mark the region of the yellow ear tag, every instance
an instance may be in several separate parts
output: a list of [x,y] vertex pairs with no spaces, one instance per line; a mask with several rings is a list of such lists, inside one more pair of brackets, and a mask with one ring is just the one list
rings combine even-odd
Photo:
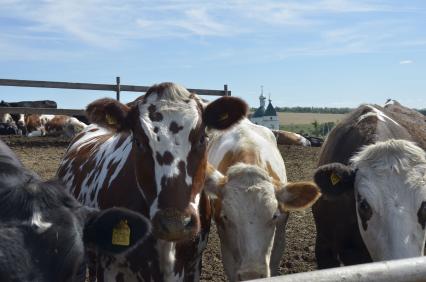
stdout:
[[127,220],[122,220],[113,228],[112,235],[112,245],[129,246],[130,244],[130,228],[128,224],[127,225]]
[[105,117],[108,124],[109,125],[115,125],[117,124],[117,120],[112,116],[108,114],[107,113]]
[[227,119],[228,119],[229,115],[228,113],[223,113],[225,114],[221,114],[223,115],[219,117],[218,121],[223,121]]
[[341,178],[333,172],[330,177],[331,182],[333,186],[334,186],[341,181]]

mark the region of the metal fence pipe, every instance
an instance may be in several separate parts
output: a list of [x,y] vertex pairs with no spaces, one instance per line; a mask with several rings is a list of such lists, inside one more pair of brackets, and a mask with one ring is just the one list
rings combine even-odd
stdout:
[[256,281],[273,282],[343,282],[387,282],[391,281],[406,282],[415,282],[426,281],[426,257],[417,257],[415,258],[379,262],[342,267],[328,269],[280,276],[256,280]]

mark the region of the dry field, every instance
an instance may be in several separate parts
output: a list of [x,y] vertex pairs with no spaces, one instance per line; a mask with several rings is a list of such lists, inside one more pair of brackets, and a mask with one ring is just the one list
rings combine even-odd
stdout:
[[[283,274],[307,271],[315,269],[316,265],[314,255],[314,241],[316,232],[312,216],[310,209],[309,211],[296,213],[291,214],[287,227],[287,245],[283,260],[281,263],[281,271]],[[55,173],[62,156],[66,149],[67,145],[67,140],[43,138],[35,138],[30,140],[26,138],[18,137],[11,138],[6,137],[2,139],[11,147],[26,166],[34,170],[45,179],[52,177]],[[313,148],[286,146],[281,146],[280,149],[286,163],[287,170],[289,181],[304,180],[310,180],[318,158],[319,148]],[[221,260],[219,241],[218,237],[213,226],[209,239],[209,244],[207,249],[204,254],[202,277],[202,281],[226,281]]]
[[281,125],[300,124],[310,124],[316,120],[320,123],[330,122],[334,122],[336,123],[344,118],[345,114],[339,114],[305,113],[294,113],[280,112],[278,113],[280,122]]

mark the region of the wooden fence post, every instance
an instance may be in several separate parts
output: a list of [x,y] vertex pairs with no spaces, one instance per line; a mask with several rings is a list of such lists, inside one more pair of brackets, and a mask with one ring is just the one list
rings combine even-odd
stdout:
[[116,77],[116,100],[119,101],[120,101],[120,77]]
[[228,91],[228,86],[226,83],[224,86],[224,96],[230,96],[230,93]]

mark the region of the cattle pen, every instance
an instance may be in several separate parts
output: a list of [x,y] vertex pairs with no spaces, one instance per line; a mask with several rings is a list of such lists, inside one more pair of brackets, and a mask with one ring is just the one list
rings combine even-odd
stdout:
[[[279,276],[263,280],[265,281],[280,281],[284,282],[289,281],[365,281],[426,281],[426,257],[366,264],[354,266],[343,267],[332,269],[315,271]],[[65,114],[68,110],[67,114],[76,114],[85,113],[81,110],[51,109],[44,109],[48,112],[39,109],[19,108],[15,108],[16,111],[19,110],[23,113],[46,113]],[[0,80],[0,86],[40,87],[39,86],[17,85],[9,85],[22,80],[7,80],[9,84],[6,84],[5,80]],[[227,92],[223,90],[211,90],[218,94],[200,94],[203,95],[211,95],[224,96]],[[303,166],[289,166],[290,169],[298,170],[306,167],[305,160]],[[40,163],[40,169],[45,169],[45,162],[38,159],[33,163]],[[60,156],[61,151],[55,148],[55,152],[51,155],[57,158]],[[64,89],[73,89],[88,90],[85,88],[70,88],[64,87]],[[33,159],[35,154],[28,154],[29,159]],[[115,88],[103,89],[106,91],[115,91]],[[309,153],[316,148],[304,149]],[[288,256],[288,260],[290,261],[295,258]],[[215,275],[217,275],[217,271],[210,270]],[[299,157],[301,151],[295,151]],[[54,87],[43,87],[46,88],[63,88],[61,87]],[[37,83],[47,83],[42,81],[37,81]],[[287,156],[286,161],[292,160]],[[62,82],[48,82],[53,84]],[[111,83],[112,88],[117,86]],[[215,281],[218,276],[213,276]],[[8,107],[7,112],[12,111]],[[295,148],[291,150],[299,150],[299,148]],[[204,281],[208,279],[204,275]],[[145,92],[143,91],[132,91],[135,92]],[[90,90],[99,90],[97,89],[87,89]],[[316,162],[312,161],[314,166]]]
[[[0,79],[0,86],[26,87],[35,88],[45,88],[79,90],[111,91],[116,93],[116,98],[119,102],[120,98],[121,92],[136,92],[145,93],[149,88],[149,86],[127,85],[121,84],[121,78],[116,76],[116,84],[107,84],[85,83],[49,81],[29,80],[7,79]],[[84,115],[86,111],[79,109],[62,109],[32,108],[14,108],[0,107],[0,114],[5,113],[36,114],[74,115]],[[228,84],[225,84],[223,90],[197,89],[188,88],[189,92],[197,93],[198,95],[213,96],[231,96],[231,92],[228,88]]]

